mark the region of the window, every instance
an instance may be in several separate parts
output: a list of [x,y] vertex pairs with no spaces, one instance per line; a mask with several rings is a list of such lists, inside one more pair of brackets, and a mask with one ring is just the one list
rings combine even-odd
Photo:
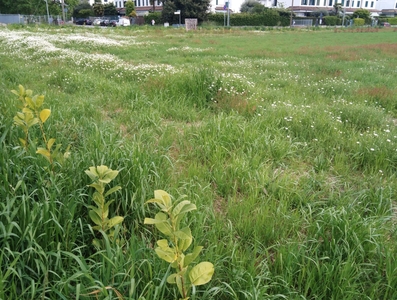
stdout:
[[333,0],[329,0],[329,2],[328,6],[332,6],[332,4]]
[[314,6],[315,4],[315,0],[309,0],[309,5]]
[[350,3],[350,0],[346,0],[346,7],[349,7]]
[[357,1],[357,7],[360,7],[360,1]]
[[365,2],[365,7],[368,7],[368,1]]
[[353,0],[351,6],[352,7],[354,7],[354,0]]
[[319,6],[320,6],[320,0],[317,0],[316,5]]
[[344,6],[344,0],[341,1],[341,6]]
[[374,2],[372,1],[371,1],[371,8],[375,7],[374,6]]

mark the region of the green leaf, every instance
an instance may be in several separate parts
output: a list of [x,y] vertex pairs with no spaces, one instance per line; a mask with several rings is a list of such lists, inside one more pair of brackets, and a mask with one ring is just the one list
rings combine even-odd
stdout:
[[51,110],[47,109],[43,109],[40,113],[40,121],[41,119],[42,123],[45,123],[49,116],[50,116],[51,112]]
[[51,156],[51,154],[47,149],[39,147],[36,152],[37,154],[41,154],[42,155],[46,158],[49,159]]
[[172,206],[172,203],[170,195],[165,191],[163,190],[155,190],[154,193],[155,199],[159,199],[163,201],[164,206],[168,208]]
[[104,197],[106,197],[111,194],[121,189],[121,188],[120,186],[116,186],[110,189],[105,193]]
[[162,259],[167,262],[170,263],[174,262],[176,260],[177,256],[175,252],[172,248],[169,247],[165,249],[160,247],[156,247],[155,250],[156,254]]
[[99,174],[97,172],[95,167],[90,167],[88,171],[87,169],[85,172],[93,181],[95,181],[99,178]]
[[172,211],[172,216],[175,217],[179,214],[181,213],[185,213],[189,211],[194,210],[196,209],[196,205],[192,204],[191,203],[190,201],[186,200],[184,200],[177,204]]
[[55,140],[56,139],[52,138],[48,140],[47,145],[47,149],[50,150],[55,142]]
[[184,261],[184,266],[187,266],[196,259],[203,248],[202,246],[196,246],[193,250],[193,252],[186,255]]
[[176,284],[176,277],[179,275],[175,274],[172,274],[168,276],[167,279],[167,283],[172,284]]
[[96,225],[101,226],[103,222],[102,221],[102,220],[98,214],[94,210],[90,210],[89,213],[89,215],[91,219]]
[[33,98],[33,100],[35,104],[35,108],[38,109],[41,107],[44,101],[44,95],[35,95]]
[[181,250],[184,251],[191,245],[192,241],[192,236],[191,231],[189,227],[186,227],[182,229],[174,232],[174,234],[179,240],[178,245]]
[[27,104],[30,109],[34,110],[36,109],[35,104],[31,97],[25,97],[25,100]]
[[116,216],[112,218],[108,221],[108,228],[111,228],[123,222],[124,218],[120,216]]
[[147,201],[146,200],[145,204],[152,203],[158,204],[160,208],[164,211],[167,211],[168,209],[164,204],[162,200],[160,199],[151,199]]
[[196,286],[201,285],[208,283],[211,279],[214,273],[214,267],[212,263],[208,262],[202,262],[200,263],[194,267],[193,267],[189,273],[189,277],[191,284]]

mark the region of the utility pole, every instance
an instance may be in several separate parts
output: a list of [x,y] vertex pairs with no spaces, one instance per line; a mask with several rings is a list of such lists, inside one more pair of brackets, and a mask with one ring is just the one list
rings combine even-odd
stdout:
[[60,0],[63,2],[61,2],[62,6],[62,13],[63,21],[65,24],[66,20],[65,17],[65,13],[64,0]]
[[47,17],[47,21],[49,25],[50,23],[49,16],[48,1],[49,0],[44,0],[46,3]]
[[227,17],[227,27],[230,27],[230,0],[227,2],[226,1],[227,5],[227,14],[228,12]]
[[291,10],[290,19],[290,27],[292,27],[293,23],[293,12],[294,0],[292,0]]

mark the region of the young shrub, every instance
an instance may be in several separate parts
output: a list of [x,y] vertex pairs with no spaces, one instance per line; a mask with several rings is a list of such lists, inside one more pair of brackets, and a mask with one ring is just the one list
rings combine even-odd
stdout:
[[27,149],[29,145],[29,129],[37,124],[39,126],[41,134],[45,147],[38,147],[36,153],[41,154],[51,165],[53,167],[55,161],[62,164],[69,155],[69,146],[64,153],[60,153],[61,144],[57,144],[54,149],[55,139],[53,138],[47,139],[43,124],[47,121],[51,114],[51,109],[42,109],[44,101],[44,95],[33,95],[33,90],[27,90],[21,85],[19,85],[19,91],[14,90],[10,91],[17,96],[21,103],[20,106],[21,110],[14,118],[14,124],[23,130],[24,134],[24,138],[19,139],[23,147]]
[[181,300],[188,300],[191,288],[195,286],[206,284],[210,281],[214,272],[214,267],[212,263],[208,262],[202,262],[192,267],[191,263],[197,258],[203,247],[201,246],[196,246],[191,253],[187,254],[183,253],[190,247],[193,238],[189,226],[181,228],[181,222],[187,212],[195,210],[196,206],[189,201],[185,200],[173,204],[170,195],[166,192],[162,190],[157,190],[154,192],[155,198],[147,201],[146,203],[154,203],[162,210],[156,214],[154,219],[145,217],[144,224],[153,224],[163,234],[168,238],[157,241],[155,251],[159,257],[169,263],[176,272],[167,277],[168,283],[177,285],[179,292],[182,297]]
[[[115,236],[115,227],[123,222],[124,218],[120,216],[116,216],[109,219],[109,205],[114,202],[114,199],[106,202],[104,198],[121,189],[120,185],[109,189],[105,194],[105,186],[108,184],[118,175],[119,171],[110,169],[106,166],[102,165],[95,167],[91,167],[84,172],[94,181],[89,186],[94,188],[96,191],[93,195],[93,200],[97,207],[90,205],[87,207],[90,208],[89,215],[91,219],[96,225],[92,227],[93,229],[106,234],[112,241]],[[98,247],[100,244],[98,240],[94,239],[93,244]]]

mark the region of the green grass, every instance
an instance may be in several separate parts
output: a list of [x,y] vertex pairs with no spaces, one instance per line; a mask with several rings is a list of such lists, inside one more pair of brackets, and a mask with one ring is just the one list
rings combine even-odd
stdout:
[[[154,189],[164,189],[177,199],[186,197],[198,207],[187,218],[196,245],[205,246],[199,260],[214,263],[215,273],[211,282],[192,291],[191,299],[397,299],[396,215],[397,179],[396,80],[397,46],[393,29],[335,29],[308,30],[287,29],[261,31],[204,27],[195,32],[146,26],[129,28],[31,27],[18,26],[0,30],[0,250],[0,299],[178,299],[178,290],[165,281],[171,270],[154,252],[154,244],[161,236],[143,223],[144,218],[154,216],[155,210],[143,203],[153,197]],[[65,147],[71,144],[71,155],[65,164],[50,171],[44,158],[36,154],[33,145],[39,145],[39,132],[31,131],[32,147],[24,151],[17,140],[23,134],[12,123],[18,109],[17,100],[9,90],[18,89],[18,83],[45,97],[45,106],[53,111],[45,125],[47,134]],[[119,244],[103,237],[105,247],[99,251],[91,244],[94,237],[101,238],[92,230],[88,210],[93,192],[84,171],[91,166],[103,164],[120,172],[113,183],[123,188],[115,194],[110,215],[124,216],[123,226],[119,228]]]

